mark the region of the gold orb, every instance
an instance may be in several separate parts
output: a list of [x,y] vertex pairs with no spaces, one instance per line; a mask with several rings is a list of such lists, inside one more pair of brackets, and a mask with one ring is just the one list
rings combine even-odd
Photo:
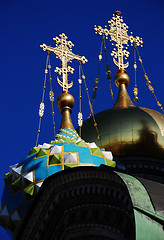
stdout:
[[67,91],[63,91],[59,97],[58,96],[57,102],[58,106],[60,109],[61,111],[63,108],[67,108],[72,109],[74,105],[75,101],[74,102],[74,97]]
[[136,95],[134,98],[134,101],[138,101],[138,97]]
[[121,69],[116,72],[116,76],[114,80],[115,80],[116,87],[117,85],[118,87],[122,84],[125,84],[127,87],[130,81],[130,79],[126,72],[126,70]]

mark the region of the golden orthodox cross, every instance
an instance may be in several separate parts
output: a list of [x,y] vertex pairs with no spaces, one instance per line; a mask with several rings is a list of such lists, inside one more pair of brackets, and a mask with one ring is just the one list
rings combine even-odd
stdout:
[[67,66],[67,63],[72,61],[74,59],[78,60],[80,62],[84,63],[88,61],[84,56],[74,55],[76,54],[72,53],[72,48],[74,45],[71,41],[67,41],[67,37],[68,38],[63,32],[62,34],[58,35],[62,38],[56,37],[52,39],[56,42],[56,47],[47,46],[46,44],[40,45],[40,47],[44,50],[42,51],[47,51],[55,53],[57,58],[59,58],[62,62],[62,67],[60,68],[56,67],[55,72],[62,76],[62,80],[61,82],[57,76],[57,79],[58,83],[63,89],[63,91],[68,91],[68,89],[72,87],[73,83],[74,82],[68,83],[68,73],[69,71],[72,75],[73,74],[74,68]]
[[[116,43],[111,45],[116,45],[117,51],[114,47],[114,51],[112,51],[111,56],[113,56],[113,61],[116,66],[120,69],[124,69],[128,67],[129,66],[129,62],[128,62],[124,64],[123,59],[125,58],[126,60],[130,53],[126,50],[128,48],[123,46],[125,45],[129,46],[128,43],[128,41],[130,41],[132,46],[133,43],[137,46],[141,45],[141,47],[143,43],[142,38],[139,38],[138,35],[135,39],[132,35],[132,32],[130,37],[127,33],[128,31],[128,27],[123,21],[123,19],[120,11],[116,11],[115,14],[113,14],[112,20],[108,21],[110,27],[109,31],[105,25],[105,29],[104,29],[100,26],[97,27],[95,24],[95,32],[99,34],[99,35],[103,35],[106,36],[107,39],[109,35],[111,38],[110,42],[111,41],[113,41]],[[116,61],[115,59],[117,58],[118,60]]]

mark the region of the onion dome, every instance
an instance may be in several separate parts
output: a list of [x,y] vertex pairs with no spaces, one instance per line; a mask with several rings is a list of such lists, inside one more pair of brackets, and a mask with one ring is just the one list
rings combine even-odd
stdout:
[[164,153],[164,114],[158,112],[147,108],[137,107],[133,104],[127,92],[126,87],[129,82],[129,78],[125,70],[122,69],[117,71],[115,82],[119,89],[118,97],[113,108],[99,113],[95,114],[95,118],[97,123],[101,140],[101,145],[97,138],[97,133],[93,125],[93,119],[91,118],[85,121],[82,128],[82,137],[87,141],[93,141],[100,147],[112,152],[114,156],[118,158],[130,171],[153,180],[155,176],[158,177],[158,181],[163,182],[164,179],[162,178],[164,169],[163,167]]
[[[118,67],[118,71],[116,72],[115,83],[119,89],[118,97],[113,108],[99,113],[92,118],[86,120],[83,125],[82,132],[82,137],[87,141],[95,141],[99,146],[111,151],[115,157],[117,157],[120,162],[123,163],[130,172],[145,178],[158,181],[164,183],[164,176],[163,178],[164,167],[163,163],[164,157],[164,115],[156,111],[141,107],[136,107],[131,100],[126,89],[129,83],[129,77],[127,74],[125,69],[129,66],[129,62],[125,62],[130,53],[124,49],[129,47],[128,41],[133,45],[134,43],[134,69],[136,74],[137,65],[136,64],[136,51],[137,53],[141,64],[144,71],[144,75],[146,79],[146,83],[156,99],[158,105],[163,111],[163,108],[155,96],[153,88],[144,69],[142,61],[138,51],[138,46],[142,47],[143,39],[137,36],[128,35],[128,26],[124,23],[120,12],[116,11],[109,22],[110,30],[106,26],[104,30],[101,26],[95,26],[95,32],[100,35],[103,35],[104,38],[110,36],[110,40],[115,47],[111,53],[114,64]],[[138,89],[136,83],[136,78],[135,76],[134,99],[136,101],[138,100]],[[107,77],[110,81],[111,77],[107,70]],[[96,120],[96,124],[97,130],[96,132],[94,125]]]
[[102,164],[112,167],[116,167],[116,163],[112,160],[112,156],[111,152],[102,150],[94,143],[87,143],[81,139],[77,133],[73,128],[70,116],[72,110],[74,99],[68,92],[62,92],[60,97],[58,99],[58,104],[61,110],[62,115],[63,115],[61,128],[56,136],[54,141],[50,142],[49,144],[45,143],[32,148],[27,157],[18,163],[10,167],[10,171],[5,176],[5,186],[1,201],[0,218],[0,223],[8,232],[12,239],[15,239],[24,220],[35,198],[45,179],[58,172],[71,168],[83,166],[99,166]]

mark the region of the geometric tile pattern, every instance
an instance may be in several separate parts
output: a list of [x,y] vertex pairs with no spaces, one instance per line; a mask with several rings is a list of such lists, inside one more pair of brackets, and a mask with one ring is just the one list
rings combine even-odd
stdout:
[[10,167],[9,173],[6,174],[4,179],[5,183],[5,186],[1,201],[0,210],[0,223],[11,235],[13,239],[14,239],[21,224],[23,220],[27,214],[30,207],[37,193],[42,185],[43,181],[51,175],[63,170],[70,168],[84,166],[99,166],[102,164],[110,166],[115,168],[116,164],[115,161],[112,161],[112,156],[111,152],[103,151],[98,148],[95,143],[87,143],[82,140],[78,135],[76,131],[72,129],[60,129],[59,133],[56,136],[54,141],[49,144],[45,143],[32,148],[27,157],[18,163]]

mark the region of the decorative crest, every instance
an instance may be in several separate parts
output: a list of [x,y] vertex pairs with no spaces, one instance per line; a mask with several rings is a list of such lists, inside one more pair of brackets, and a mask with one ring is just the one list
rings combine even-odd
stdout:
[[56,67],[55,72],[59,74],[60,76],[62,73],[62,80],[61,82],[57,76],[57,79],[58,83],[63,89],[63,91],[68,91],[68,89],[72,87],[73,83],[71,80],[71,83],[68,83],[68,75],[69,71],[72,75],[74,71],[74,68],[72,68],[69,66],[67,66],[67,63],[73,61],[71,60],[75,59],[83,63],[87,62],[88,60],[83,56],[76,55],[73,53],[72,52],[72,48],[74,45],[71,41],[67,41],[67,37],[68,38],[63,32],[62,34],[58,35],[62,38],[56,37],[52,39],[56,42],[56,47],[47,46],[46,44],[40,45],[40,46],[43,50],[44,51],[53,52],[56,54],[56,58],[59,58],[62,62],[62,67],[60,68]]
[[[134,38],[131,32],[131,36],[128,36],[127,31],[128,33],[128,27],[123,21],[123,19],[120,11],[116,11],[115,14],[113,14],[112,20],[108,21],[110,28],[108,31],[107,27],[106,25],[104,30],[101,26],[98,26],[97,28],[96,24],[94,29],[96,33],[97,34],[102,35],[107,38],[109,34],[111,38],[110,42],[111,41],[115,41],[115,45],[114,43],[111,44],[116,46],[117,50],[116,51],[115,47],[111,54],[112,57],[113,55],[113,61],[116,66],[120,69],[124,69],[128,67],[129,66],[129,62],[128,62],[124,64],[123,62],[123,58],[127,59],[128,58],[130,53],[126,50],[128,45],[128,42],[129,40],[132,46],[134,42],[134,45],[138,46],[143,44],[142,38],[139,38],[137,35],[136,38]],[[118,61],[114,60],[118,57]],[[126,47],[123,45],[127,45]]]

